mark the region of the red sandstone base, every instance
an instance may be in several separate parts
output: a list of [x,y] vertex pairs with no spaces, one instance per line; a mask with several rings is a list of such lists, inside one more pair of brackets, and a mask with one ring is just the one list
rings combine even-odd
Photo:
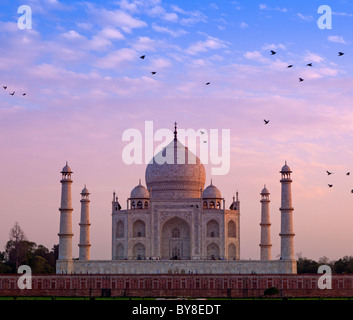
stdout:
[[61,296],[99,297],[103,296],[118,297],[208,297],[230,298],[259,297],[264,296],[264,290],[270,287],[275,287],[280,291],[279,297],[353,297],[353,275],[332,275],[332,289],[319,289],[318,282],[320,275],[316,274],[294,275],[233,275],[198,275],[192,274],[138,275],[134,274],[124,275],[107,275],[32,275],[32,289],[19,289],[17,283],[20,275],[0,275],[0,296]]

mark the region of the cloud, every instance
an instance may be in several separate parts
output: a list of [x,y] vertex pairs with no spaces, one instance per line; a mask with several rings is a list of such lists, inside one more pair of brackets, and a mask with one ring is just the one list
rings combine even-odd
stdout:
[[305,21],[306,21],[310,22],[314,20],[313,16],[307,15],[309,16],[306,16],[300,13],[297,13],[297,16],[301,19]]
[[151,64],[149,66],[150,69],[155,70],[160,70],[167,67],[171,66],[171,64],[170,60],[163,58],[151,58]]
[[[124,39],[124,35],[118,30],[113,28],[105,28],[100,30],[97,34],[92,37],[92,39],[88,39],[74,30],[71,30],[60,35],[67,40],[71,42],[75,42],[75,47],[85,51],[91,50],[96,51],[106,50],[113,45],[112,40],[120,40]],[[61,51],[63,48],[61,46]]]
[[332,36],[328,36],[328,41],[336,43],[345,44],[346,44],[346,43],[342,36],[338,36],[330,35]]
[[137,18],[135,18],[126,12],[119,10],[115,10],[99,9],[94,6],[90,4],[88,6],[89,14],[93,16],[94,20],[102,26],[108,28],[117,27],[121,28],[124,32],[131,33],[131,29],[146,27],[147,23]]
[[325,61],[325,59],[321,56],[317,54],[311,52],[307,52],[304,57],[304,59],[306,62],[310,62],[321,63]]
[[209,36],[206,37],[208,38],[204,41],[199,41],[194,44],[190,45],[186,50],[187,55],[188,54],[193,55],[197,54],[201,52],[205,52],[209,50],[214,50],[218,49],[225,48],[227,47],[226,42],[217,38]]
[[276,50],[280,49],[282,50],[286,50],[286,46],[284,44],[278,43],[280,44],[267,44],[263,45],[261,49],[264,50]]
[[188,33],[186,31],[182,29],[177,30],[173,30],[169,28],[160,26],[155,23],[153,23],[152,26],[153,30],[154,30],[161,33],[166,33],[170,35],[175,38]]
[[71,30],[67,32],[62,34],[63,37],[69,40],[81,40],[86,39],[86,38],[77,32],[73,30]]
[[352,13],[340,12],[336,12],[332,11],[333,16],[334,15],[341,16],[352,17],[353,15]]
[[250,52],[246,52],[244,55],[245,58],[251,60],[257,61],[263,63],[269,63],[270,61],[270,59],[264,57],[260,52],[256,51],[252,51]]
[[240,24],[240,28],[243,29],[247,28],[248,27],[250,26],[245,22],[241,22]]
[[135,60],[137,56],[137,52],[133,49],[127,48],[123,48],[117,50],[110,53],[104,57],[100,58],[95,62],[95,66],[99,68],[106,69],[115,68],[121,65],[122,63]]
[[270,7],[265,4],[260,4],[259,7],[260,10],[276,11],[282,12],[286,12],[289,10],[286,8],[281,8],[277,6],[278,7]]
[[207,17],[201,12],[197,10],[190,11],[186,11],[182,9],[176,5],[171,5],[172,10],[175,12],[176,12],[185,17],[179,19],[179,22],[183,25],[190,25],[195,24],[201,22],[205,22],[207,21]]

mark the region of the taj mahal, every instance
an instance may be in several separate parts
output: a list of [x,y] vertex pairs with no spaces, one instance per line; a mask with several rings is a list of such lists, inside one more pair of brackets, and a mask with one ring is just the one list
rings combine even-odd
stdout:
[[[177,130],[175,126],[174,139],[160,152],[174,155],[173,163],[159,163],[153,158],[146,168],[145,177],[146,187],[140,182],[131,192],[123,210],[114,191],[112,201],[111,260],[90,260],[90,229],[89,214],[90,194],[85,185],[81,193],[81,209],[79,251],[79,259],[72,259],[72,212],[71,189],[73,173],[67,162],[61,172],[62,176],[61,182],[62,188],[61,196],[59,236],[59,255],[56,267],[56,274],[151,274],[176,273],[221,274],[296,274],[297,268],[294,252],[293,212],[291,192],[291,171],[286,162],[280,171],[281,195],[281,205],[280,258],[274,261],[271,256],[270,205],[270,193],[265,186],[260,193],[260,222],[261,234],[259,248],[259,260],[240,260],[240,204],[238,191],[228,208],[220,190],[211,182],[205,189],[206,175],[205,167],[197,157],[177,139]],[[185,158],[185,163],[180,163],[177,158],[181,156]],[[197,158],[195,162],[189,163],[191,157]]]

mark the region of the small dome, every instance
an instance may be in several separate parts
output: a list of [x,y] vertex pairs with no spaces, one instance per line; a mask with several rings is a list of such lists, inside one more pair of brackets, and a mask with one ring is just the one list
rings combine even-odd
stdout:
[[61,174],[62,173],[72,173],[72,171],[70,167],[68,166],[68,162],[66,162],[66,164],[62,170]]
[[141,186],[141,182],[131,191],[130,198],[138,199],[143,198],[149,198],[150,196],[149,192],[142,184]]
[[269,192],[267,188],[266,187],[265,185],[261,192],[261,194],[269,194]]
[[205,199],[209,199],[222,198],[220,190],[215,186],[214,186],[211,181],[211,185],[208,186],[203,192],[203,198]]
[[81,193],[82,194],[90,194],[89,190],[86,188],[86,184],[84,188]]
[[282,167],[281,172],[292,172],[290,168],[287,164],[287,162],[284,163],[286,164]]

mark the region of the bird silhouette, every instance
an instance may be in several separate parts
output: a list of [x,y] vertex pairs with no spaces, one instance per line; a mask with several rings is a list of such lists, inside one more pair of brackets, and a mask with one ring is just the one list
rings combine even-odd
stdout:
[[326,170],[327,174],[330,175],[333,173]]
[[21,94],[24,96],[27,94],[25,93]]
[[342,52],[338,52],[338,56],[343,56],[345,54]]
[[208,82],[204,85],[209,85],[211,83],[209,82]]
[[200,133],[203,134],[206,132],[200,130]]
[[269,123],[270,120],[265,120],[264,118],[264,123],[265,125]]
[[305,80],[303,78],[299,78],[299,82],[303,82]]
[[207,141],[203,141],[203,143],[207,143]]
[[145,57],[145,55],[143,55],[139,57],[141,58],[139,59],[144,59]]
[[4,88],[6,91],[7,87],[8,86],[3,86],[3,90]]
[[353,193],[353,190],[351,190],[351,193]]
[[312,63],[308,63],[307,66],[312,67]]
[[13,96],[15,94],[15,90],[14,92],[10,93],[9,94]]
[[294,66],[292,65],[288,65],[287,68],[292,68]]
[[332,184],[328,184],[328,185],[330,189],[333,185]]
[[277,52],[273,50],[271,50],[271,55],[275,55]]
[[347,172],[346,175],[349,176],[350,174],[350,172]]
[[153,72],[150,73],[153,75],[155,75],[157,73],[153,71]]

